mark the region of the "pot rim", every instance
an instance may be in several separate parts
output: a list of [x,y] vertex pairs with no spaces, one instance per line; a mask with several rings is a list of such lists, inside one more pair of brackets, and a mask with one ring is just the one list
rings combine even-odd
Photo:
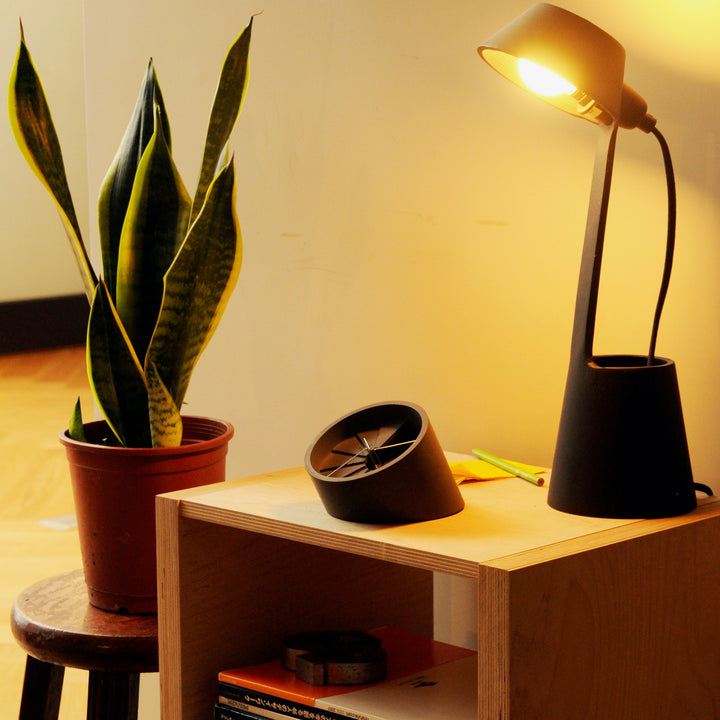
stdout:
[[[160,457],[167,455],[191,454],[197,451],[201,445],[205,449],[228,443],[234,434],[234,428],[232,424],[224,420],[204,416],[182,415],[183,425],[183,445],[171,447],[142,448],[108,445],[72,439],[68,435],[69,427],[59,433],[59,440],[66,448],[89,453],[115,454]],[[97,435],[104,429],[111,433],[108,424],[105,420],[97,420],[82,424],[84,428],[94,430]]]

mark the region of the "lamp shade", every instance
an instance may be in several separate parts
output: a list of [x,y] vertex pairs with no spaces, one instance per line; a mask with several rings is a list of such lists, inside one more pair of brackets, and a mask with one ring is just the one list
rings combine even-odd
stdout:
[[493,35],[477,49],[480,55],[491,67],[525,90],[532,89],[522,75],[522,61],[533,63],[565,80],[569,85],[562,91],[539,95],[543,100],[571,114],[598,124],[609,125],[620,121],[623,113],[624,87],[623,81],[625,57],[624,47],[611,36],[590,22],[568,11],[546,3],[541,3],[533,6]]

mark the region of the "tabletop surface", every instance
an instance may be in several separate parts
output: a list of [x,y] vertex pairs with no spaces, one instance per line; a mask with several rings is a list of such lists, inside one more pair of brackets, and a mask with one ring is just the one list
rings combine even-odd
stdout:
[[552,554],[555,546],[564,555],[574,543],[580,548],[607,544],[627,538],[651,533],[720,513],[720,507],[715,498],[701,502],[698,510],[683,516],[656,520],[588,518],[559,512],[547,506],[547,486],[539,487],[517,478],[460,484],[466,507],[453,516],[425,522],[394,526],[353,523],[333,518],[326,512],[305,468],[293,468],[166,495],[176,500],[181,499],[181,515],[271,535],[391,560],[395,560],[461,575],[475,576],[479,564],[506,567],[526,561],[519,557],[530,552]]

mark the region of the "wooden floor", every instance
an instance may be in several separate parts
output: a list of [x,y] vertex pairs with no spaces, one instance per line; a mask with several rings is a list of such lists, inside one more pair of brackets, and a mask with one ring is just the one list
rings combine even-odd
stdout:
[[[0,720],[17,720],[25,660],[25,655],[13,639],[8,620],[15,595],[33,582],[58,573],[82,567],[76,529],[46,527],[44,521],[57,519],[61,521],[74,514],[71,486],[63,449],[58,440],[58,433],[66,427],[75,399],[80,395],[86,417],[92,417],[92,402],[85,371],[84,348],[67,348],[36,353],[0,356],[0,455],[2,459],[0,489],[0,614],[3,618],[0,627]],[[87,672],[69,669],[66,673],[60,713],[61,720],[85,718]],[[151,685],[156,676],[151,676],[149,689],[141,690],[140,717],[157,717],[156,692]]]

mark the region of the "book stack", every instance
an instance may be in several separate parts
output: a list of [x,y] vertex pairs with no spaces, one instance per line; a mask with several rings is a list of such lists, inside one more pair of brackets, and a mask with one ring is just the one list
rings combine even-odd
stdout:
[[477,655],[474,651],[389,628],[381,628],[369,632],[380,639],[387,654],[387,676],[385,680],[365,685],[311,685],[299,679],[294,672],[285,669],[280,660],[253,666],[230,669],[220,672],[218,700],[215,710],[215,720],[258,720],[296,718],[300,720],[415,720],[426,717],[436,720],[477,720]]

